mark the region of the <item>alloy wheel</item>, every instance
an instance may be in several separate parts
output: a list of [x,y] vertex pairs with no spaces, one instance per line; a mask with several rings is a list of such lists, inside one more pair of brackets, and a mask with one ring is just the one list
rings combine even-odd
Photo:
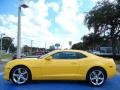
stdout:
[[105,80],[105,76],[102,70],[94,70],[90,73],[89,78],[91,83],[96,86],[99,86],[103,84]]
[[14,83],[18,84],[22,84],[27,82],[28,80],[28,72],[26,68],[19,68],[21,67],[17,68],[13,71],[12,75],[12,79]]

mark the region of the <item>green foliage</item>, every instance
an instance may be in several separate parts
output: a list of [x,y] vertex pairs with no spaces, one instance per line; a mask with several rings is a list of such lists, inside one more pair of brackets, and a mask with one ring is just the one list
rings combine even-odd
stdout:
[[77,43],[72,45],[72,49],[77,50],[87,50],[87,47],[86,49],[84,45],[83,47],[83,43],[81,42]]
[[90,33],[90,34],[83,36],[82,41],[83,39],[83,44],[90,49],[95,49],[95,47],[100,46],[103,42],[104,44],[104,37],[99,34]]
[[85,17],[85,18],[84,22],[86,26],[90,29],[93,28],[94,32],[94,34],[96,34],[100,33],[101,35],[103,34],[110,38],[112,42],[113,55],[114,54],[115,56],[116,40],[116,39],[120,38],[119,35],[120,37],[120,1],[118,0],[117,0],[117,4],[116,2],[112,2],[112,3],[107,0],[103,0],[105,1],[98,2],[96,6],[90,11],[88,13]]
[[49,48],[50,51],[55,50],[55,46],[53,45],[52,44]]
[[30,51],[30,47],[28,45],[24,45],[23,48],[24,52],[29,52]]
[[105,40],[105,37],[104,37],[99,34],[89,33],[91,34],[85,35],[83,36],[82,39],[83,42],[79,42],[79,43],[73,45],[72,48],[73,49],[81,50],[79,49],[84,50],[93,50],[99,47],[100,46],[105,45],[106,41],[108,45],[108,41]]
[[3,37],[2,40],[2,49],[6,51],[6,53],[9,48],[11,52],[15,52],[16,50],[16,49],[13,43],[12,44],[13,39],[10,37]]
[[54,46],[56,47],[57,50],[60,46],[60,43],[56,43]]
[[13,42],[10,46],[10,51],[13,53],[15,53],[17,49],[14,45]]
[[12,59],[12,55],[10,54],[2,54],[1,58],[4,59]]

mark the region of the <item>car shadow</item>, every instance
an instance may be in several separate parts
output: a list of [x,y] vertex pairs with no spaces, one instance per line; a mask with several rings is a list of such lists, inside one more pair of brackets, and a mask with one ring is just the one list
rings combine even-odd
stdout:
[[29,84],[78,84],[81,85],[79,84],[83,85],[87,85],[89,84],[85,81],[81,81],[73,80],[34,80],[28,83]]

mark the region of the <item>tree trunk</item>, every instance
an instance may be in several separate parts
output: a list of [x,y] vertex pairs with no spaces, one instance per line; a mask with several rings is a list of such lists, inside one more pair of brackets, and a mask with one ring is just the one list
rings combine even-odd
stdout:
[[112,50],[113,58],[117,57],[116,56],[116,40],[114,34],[115,30],[114,27],[112,27],[111,32],[111,36],[112,46]]
[[116,57],[116,41],[114,37],[112,39],[112,50],[113,58]]

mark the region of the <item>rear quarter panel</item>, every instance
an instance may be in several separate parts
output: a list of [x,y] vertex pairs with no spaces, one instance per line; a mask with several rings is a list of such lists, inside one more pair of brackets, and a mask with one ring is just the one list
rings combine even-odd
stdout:
[[91,68],[96,67],[96,66],[101,67],[105,70],[107,74],[107,78],[109,78],[115,75],[116,73],[116,66],[113,60],[112,59],[108,59],[99,57],[93,58],[94,57],[89,58],[91,57],[87,58],[85,58],[87,59],[82,62],[84,62],[82,67],[81,74],[82,74],[81,77],[82,75],[81,80],[85,80],[88,72]]

